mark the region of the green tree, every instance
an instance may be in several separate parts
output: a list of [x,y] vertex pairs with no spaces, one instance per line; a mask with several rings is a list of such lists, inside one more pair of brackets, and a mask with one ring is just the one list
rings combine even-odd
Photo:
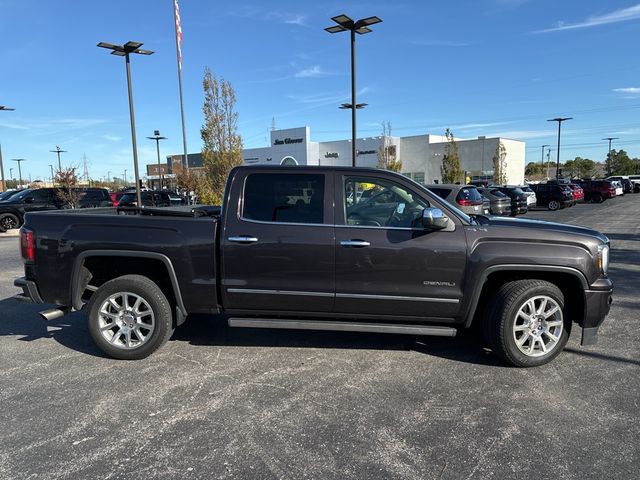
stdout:
[[609,168],[609,173],[612,175],[627,175],[636,173],[636,166],[633,161],[628,155],[626,151],[622,150],[617,151],[613,148],[607,158],[607,164]]
[[377,152],[378,160],[378,168],[384,169],[396,172],[400,172],[402,167],[402,163],[397,156],[397,147],[391,144],[391,123],[388,121],[382,121],[382,142]]
[[221,205],[227,177],[233,167],[242,165],[242,140],[237,131],[238,114],[235,110],[236,96],[234,89],[229,82],[223,79],[218,79],[206,66],[203,81],[203,86],[205,98],[203,107],[204,123],[201,129],[201,136],[203,143],[202,152],[204,171],[203,177],[197,188],[198,195],[202,203]]
[[493,158],[493,166],[494,170],[493,179],[494,183],[500,185],[507,183],[506,162],[506,158],[507,154],[505,146],[502,142],[498,142]]
[[540,163],[536,162],[530,162],[526,165],[525,170],[525,174],[527,177],[531,177],[535,175],[540,175],[544,172],[544,168]]
[[589,179],[598,175],[598,169],[596,163],[592,160],[580,157],[575,157],[575,159],[565,162],[562,168],[564,177]]
[[445,134],[447,141],[441,167],[441,175],[443,183],[453,183],[461,181],[464,174],[461,168],[457,143],[451,131],[447,127]]

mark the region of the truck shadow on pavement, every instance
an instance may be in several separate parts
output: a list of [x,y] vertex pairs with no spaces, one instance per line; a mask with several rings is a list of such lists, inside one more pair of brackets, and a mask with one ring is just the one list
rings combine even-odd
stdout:
[[[464,332],[453,338],[449,338],[351,332],[337,332],[232,328],[227,326],[225,318],[220,316],[194,315],[183,325],[177,328],[170,341],[187,343],[194,346],[237,347],[301,348],[406,351],[467,363],[501,367],[506,366],[484,348],[475,331]],[[72,350],[96,357],[107,358],[105,354],[95,346],[90,337],[83,312],[74,312],[56,320],[46,322],[38,313],[49,306],[25,303],[11,298],[0,300],[0,336],[15,336],[17,341],[30,342],[49,338]]]
[[224,317],[203,316],[197,315],[189,318],[185,324],[178,328],[172,337],[172,341],[185,342],[197,346],[264,347],[305,348],[402,351],[412,352],[468,363],[492,366],[506,367],[500,360],[484,348],[478,334],[473,330],[461,332],[455,337],[451,338],[374,333],[271,329],[233,328],[228,326]]
[[18,341],[29,342],[42,339],[51,338],[70,349],[95,356],[106,357],[93,343],[89,335],[84,314],[80,312],[74,312],[56,320],[47,322],[37,313],[49,307],[46,305],[25,303],[9,297],[0,301],[0,336],[16,336]]

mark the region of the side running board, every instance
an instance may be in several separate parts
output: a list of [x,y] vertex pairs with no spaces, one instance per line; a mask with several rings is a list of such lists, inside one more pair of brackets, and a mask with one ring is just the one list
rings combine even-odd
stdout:
[[428,326],[405,324],[389,324],[373,323],[312,320],[297,320],[254,318],[244,318],[232,317],[227,320],[230,327],[249,328],[297,329],[306,330],[316,330],[339,331],[383,333],[436,336],[454,337],[458,331],[454,328],[439,326]]

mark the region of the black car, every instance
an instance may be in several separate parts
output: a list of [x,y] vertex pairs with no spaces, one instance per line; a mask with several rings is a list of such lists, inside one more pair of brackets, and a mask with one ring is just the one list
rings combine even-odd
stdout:
[[490,212],[492,215],[509,216],[511,213],[511,199],[505,194],[498,189],[493,187],[489,187],[485,188],[478,188],[478,190],[483,196],[489,200],[490,204]]
[[[141,192],[142,207],[167,207],[172,205],[171,199],[168,193],[164,191],[153,191],[150,190]],[[136,191],[126,193],[119,199],[118,207],[138,207],[137,196]]]
[[545,207],[553,211],[573,205],[575,203],[571,190],[567,185],[559,184],[537,184],[529,186],[536,194],[538,207]]
[[79,208],[102,207],[113,207],[113,202],[107,189],[101,188],[80,188],[75,190],[77,193]]
[[18,189],[20,190],[10,190],[0,193],[0,201],[8,200],[11,196],[15,195],[24,190],[22,189]]
[[526,214],[528,210],[527,201],[527,196],[523,190],[516,186],[495,186],[491,187],[500,191],[506,195],[511,199],[511,216]]
[[14,229],[20,227],[24,221],[24,213],[31,212],[49,210],[54,210],[64,208],[64,201],[58,193],[60,190],[56,188],[42,188],[38,189],[26,189],[16,194],[11,196],[6,200],[0,202],[0,224],[7,230]]

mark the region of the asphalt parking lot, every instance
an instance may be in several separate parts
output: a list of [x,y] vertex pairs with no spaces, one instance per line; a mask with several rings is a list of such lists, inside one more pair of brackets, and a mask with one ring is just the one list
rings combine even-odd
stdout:
[[343,479],[348,478],[467,479],[476,478],[635,479],[640,469],[640,328],[640,194],[553,212],[533,210],[524,217],[591,226],[608,234],[612,244],[610,275],[615,283],[614,305],[600,332],[599,345],[583,349],[579,345],[579,327],[575,327],[566,350],[552,364],[533,369],[507,368],[481,347],[471,333],[455,339],[382,335],[230,329],[209,318],[192,319],[177,331],[171,341],[147,360],[128,362],[106,359],[92,344],[80,311],[46,325],[36,313],[44,308],[14,301],[13,278],[22,274],[16,238],[0,238],[0,479],[54,478],[283,478]]

